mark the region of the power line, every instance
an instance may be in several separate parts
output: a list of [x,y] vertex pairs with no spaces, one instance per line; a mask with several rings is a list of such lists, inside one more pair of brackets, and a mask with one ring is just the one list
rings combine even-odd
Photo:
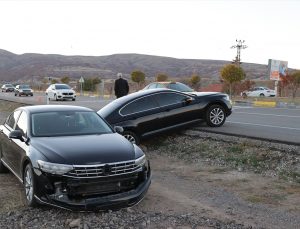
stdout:
[[233,63],[237,65],[239,67],[240,67],[241,61],[241,57],[240,59],[241,53],[241,49],[245,49],[249,46],[245,45],[244,46],[245,40],[240,40],[236,39],[236,45],[234,45],[230,48],[236,48],[237,50],[237,55],[235,59],[234,58]]

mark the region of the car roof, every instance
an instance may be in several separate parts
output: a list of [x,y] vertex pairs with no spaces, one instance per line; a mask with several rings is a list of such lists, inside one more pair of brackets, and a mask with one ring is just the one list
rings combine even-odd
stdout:
[[92,109],[84,107],[79,106],[65,105],[36,105],[32,106],[27,106],[21,107],[19,108],[27,111],[30,113],[37,113],[46,112],[63,111],[93,111]]
[[171,92],[182,93],[182,92],[170,89],[164,88],[154,88],[156,89],[141,90],[137,92],[132,93],[115,100],[116,101],[120,101],[122,103],[126,101],[128,101],[137,98],[147,95],[148,95],[160,92]]
[[154,83],[167,84],[174,84],[179,83],[181,82],[169,81],[161,81],[157,82],[152,82]]

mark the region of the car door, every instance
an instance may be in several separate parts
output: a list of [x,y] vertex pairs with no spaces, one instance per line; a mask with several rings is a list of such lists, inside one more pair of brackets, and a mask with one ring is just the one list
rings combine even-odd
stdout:
[[15,171],[13,152],[15,149],[14,145],[15,145],[14,141],[11,139],[9,137],[10,132],[14,129],[18,119],[21,112],[21,110],[17,110],[8,116],[3,126],[1,126],[2,129],[0,130],[1,134],[1,148],[2,156],[1,160],[3,160],[9,167]]
[[161,109],[164,113],[164,117],[162,121],[163,127],[165,128],[174,126],[189,122],[200,118],[199,111],[199,106],[195,99],[191,96],[178,92],[162,92],[156,94],[155,98]]
[[161,128],[161,118],[163,117],[163,113],[159,106],[153,98],[153,95],[149,95],[141,98],[136,99],[128,103],[120,109],[120,115],[122,116],[123,122],[121,125],[126,129],[128,127],[132,127],[137,134],[142,135],[155,131]]
[[22,133],[23,140],[17,139],[12,139],[12,147],[11,156],[13,159],[13,165],[16,169],[17,172],[20,177],[22,176],[22,172],[21,170],[24,156],[26,155],[26,151],[28,150],[28,145],[26,142],[28,135],[28,116],[26,112],[24,111],[22,111],[17,121],[15,128],[15,130],[20,130]]

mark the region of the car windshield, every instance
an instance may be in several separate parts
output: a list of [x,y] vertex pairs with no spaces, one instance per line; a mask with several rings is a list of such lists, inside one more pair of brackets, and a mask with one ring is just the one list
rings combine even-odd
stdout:
[[99,134],[112,133],[111,128],[103,120],[98,114],[94,112],[82,111],[57,111],[53,112],[49,112],[37,113],[31,114],[31,128],[32,136],[39,137],[50,137],[59,136],[82,135],[90,135]]
[[30,89],[29,85],[20,85],[19,88],[24,89]]
[[11,84],[5,84],[4,87],[15,87]]
[[186,92],[193,92],[193,89],[192,89],[186,85],[181,83],[170,83],[168,87],[168,88],[179,91]]
[[70,86],[63,84],[59,85],[55,85],[55,89],[59,90],[66,89],[70,89]]

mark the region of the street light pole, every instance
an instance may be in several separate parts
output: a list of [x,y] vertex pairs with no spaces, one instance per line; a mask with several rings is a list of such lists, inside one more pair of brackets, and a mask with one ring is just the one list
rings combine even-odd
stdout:
[[236,39],[236,45],[234,45],[230,48],[236,48],[237,50],[237,55],[233,63],[237,65],[239,68],[241,63],[241,57],[240,59],[241,53],[241,49],[245,49],[249,46],[245,45],[244,46],[245,40],[240,40]]

